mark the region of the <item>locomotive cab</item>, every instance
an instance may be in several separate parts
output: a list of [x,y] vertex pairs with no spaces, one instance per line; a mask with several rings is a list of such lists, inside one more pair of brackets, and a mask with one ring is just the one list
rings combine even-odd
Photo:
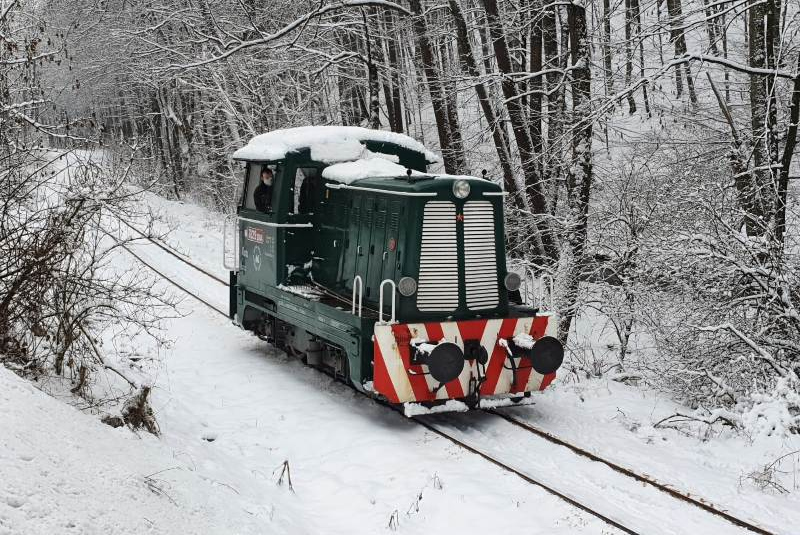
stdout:
[[[259,251],[266,256],[267,268],[275,268],[268,273],[259,273],[260,279],[273,285],[280,284],[287,275],[285,266],[310,259],[312,219],[321,187],[321,166],[293,158],[286,158],[281,160],[244,162],[246,179],[237,213],[241,222],[253,224],[244,228],[254,236],[256,240],[244,240],[259,242],[263,232],[266,245]],[[257,206],[255,193],[261,181],[260,176],[263,169],[272,169],[271,201],[268,210],[261,209]]]
[[[519,278],[508,273],[504,249],[503,192],[498,185],[480,178],[427,173],[427,165],[438,159],[420,144],[403,135],[351,127],[306,127],[268,133],[257,137],[233,156],[246,164],[246,178],[238,208],[239,268],[232,278],[232,312],[238,323],[313,364],[325,368],[362,390],[396,403],[443,403],[454,398],[474,407],[482,397],[518,397],[548,385],[563,357],[563,349],[554,337],[558,316],[517,305],[508,298],[519,289]],[[258,210],[256,199],[262,170],[272,169],[271,210]]]

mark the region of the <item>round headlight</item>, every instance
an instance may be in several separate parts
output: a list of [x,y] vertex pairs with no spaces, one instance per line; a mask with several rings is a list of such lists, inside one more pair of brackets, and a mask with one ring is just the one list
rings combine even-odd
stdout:
[[406,297],[410,297],[416,292],[417,288],[417,284],[416,280],[410,277],[402,277],[398,283],[398,290],[400,294]]
[[454,182],[452,187],[453,193],[456,198],[463,199],[467,197],[470,193],[470,185],[467,180],[459,179]]
[[521,277],[517,273],[513,272],[509,272],[505,277],[504,284],[507,290],[513,292],[519,290],[521,286]]

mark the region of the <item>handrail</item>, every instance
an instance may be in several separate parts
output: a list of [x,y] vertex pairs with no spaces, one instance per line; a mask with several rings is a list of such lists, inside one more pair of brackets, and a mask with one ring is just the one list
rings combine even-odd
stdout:
[[378,193],[392,195],[411,197],[436,197],[439,193],[431,192],[410,192],[373,188],[358,186],[353,186],[345,184],[331,183],[326,183],[325,186],[330,189],[346,189]]
[[[522,264],[513,263],[509,265],[509,271],[514,270],[522,270],[524,275],[522,278],[521,295],[525,304],[529,304],[544,311],[549,311],[553,310],[554,304],[554,279],[552,275],[548,273],[544,273],[538,277],[532,267]],[[529,290],[531,293],[531,301],[528,300]],[[531,283],[533,287],[531,292]],[[545,293],[548,294],[546,299]]]
[[[227,216],[224,221],[223,228],[223,266],[230,271],[239,271],[239,250],[238,243],[239,231],[235,216]],[[233,230],[231,234],[234,247],[230,248],[229,238],[229,229]]]
[[358,316],[361,317],[362,315],[363,286],[363,279],[358,275],[356,275],[353,280],[352,305],[351,313],[354,315],[356,314],[356,288],[358,288]]
[[238,220],[263,225],[268,227],[279,228],[313,228],[313,223],[280,223],[268,222],[250,218],[238,217]]
[[384,294],[383,289],[385,284],[389,283],[392,288],[391,319],[388,323],[392,324],[396,323],[396,285],[392,279],[386,279],[381,282],[379,289],[379,315],[378,324],[387,324],[383,320],[383,308]]
[[[521,271],[520,277],[522,281],[521,288],[520,287],[522,302],[525,306],[531,303],[528,297],[530,288],[528,275],[530,275],[530,280],[535,280],[531,268],[521,263],[519,264],[511,261],[507,267],[507,271],[519,273]],[[535,293],[532,298],[535,300]]]
[[540,282],[540,294],[541,292],[540,306],[544,305],[545,282],[549,281],[548,287],[549,291],[549,297],[547,306],[546,310],[552,311],[554,302],[554,281],[553,276],[547,273],[543,273],[539,278]]
[[[541,307],[541,304],[543,300],[543,295],[540,282],[541,281],[536,275],[533,269],[529,266],[525,266],[526,280],[530,280],[533,287],[531,301],[532,305],[537,308]],[[539,282],[539,285],[534,283]]]
[[523,304],[527,305],[528,303],[529,282],[527,281],[529,280],[527,274],[528,268],[524,268],[522,279],[522,294]]

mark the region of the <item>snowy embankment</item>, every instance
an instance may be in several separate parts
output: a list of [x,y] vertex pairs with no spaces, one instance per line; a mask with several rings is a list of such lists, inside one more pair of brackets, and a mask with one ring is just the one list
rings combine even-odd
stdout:
[[55,398],[50,397],[25,380],[0,366],[0,511],[0,535],[150,533],[223,533],[230,520],[227,513],[236,510],[236,505],[229,492],[204,480],[201,472],[183,469],[175,460],[174,453],[150,436],[139,437],[126,429],[113,429]]
[[[179,307],[184,316],[166,321],[165,326],[174,343],[164,351],[153,400],[163,437],[137,436],[124,429],[111,429],[45,395],[0,369],[0,442],[0,534],[9,533],[190,533],[381,533],[394,530],[405,533],[501,531],[533,533],[615,533],[610,527],[433,434],[274,350],[193,299],[185,298]],[[678,407],[657,393],[600,380],[566,383],[564,377],[529,406],[513,409],[514,414],[591,450],[707,498],[731,512],[782,533],[792,533],[800,518],[792,459],[780,466],[789,473],[778,476],[790,494],[760,491],[747,476],[781,454],[800,448],[797,438],[759,437],[750,442],[734,436],[702,440],[652,425]],[[591,488],[596,506],[622,504],[653,533],[699,533],[690,516],[677,509],[671,521],[654,522],[648,509],[629,510],[641,501],[638,484],[624,490],[604,478],[603,471],[584,470],[554,447],[508,431],[503,423],[475,413],[449,416],[444,423],[467,438],[484,442],[499,455],[513,454],[537,477],[544,477],[574,495]],[[173,229],[165,241],[223,278],[221,218],[198,208],[149,196],[148,204],[161,218],[163,227]],[[135,247],[136,253],[225,308],[225,287],[202,275],[192,272],[155,246],[142,244]],[[120,250],[119,263],[136,267],[136,261]],[[291,490],[286,475],[278,485],[285,461],[291,472]],[[159,351],[147,345],[138,347],[140,354]],[[741,532],[723,523],[720,533]],[[164,292],[176,291],[164,283]]]

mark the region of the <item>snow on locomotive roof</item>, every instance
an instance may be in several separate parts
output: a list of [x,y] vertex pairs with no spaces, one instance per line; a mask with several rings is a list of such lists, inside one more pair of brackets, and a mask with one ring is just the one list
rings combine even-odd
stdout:
[[246,146],[239,149],[232,155],[235,160],[276,160],[283,159],[287,153],[304,148],[310,148],[312,159],[320,162],[331,163],[356,160],[362,157],[364,149],[362,142],[370,141],[392,143],[409,150],[423,154],[429,163],[439,162],[439,157],[413,138],[399,133],[349,126],[306,126],[272,131],[253,137]]
[[[393,178],[406,176],[407,171],[406,167],[379,156],[365,159],[360,159],[331,165],[322,170],[322,175],[324,178],[346,184],[349,184],[357,180],[369,178]],[[423,173],[411,170],[413,175],[423,175]]]
[[[333,164],[323,169],[322,174],[323,178],[346,184],[350,184],[358,180],[367,179],[382,179],[407,178],[409,169],[399,164],[389,160],[392,156],[370,153],[367,157],[356,160]],[[410,170],[413,177],[432,179],[460,179],[486,181],[474,176],[466,175],[431,174]]]

